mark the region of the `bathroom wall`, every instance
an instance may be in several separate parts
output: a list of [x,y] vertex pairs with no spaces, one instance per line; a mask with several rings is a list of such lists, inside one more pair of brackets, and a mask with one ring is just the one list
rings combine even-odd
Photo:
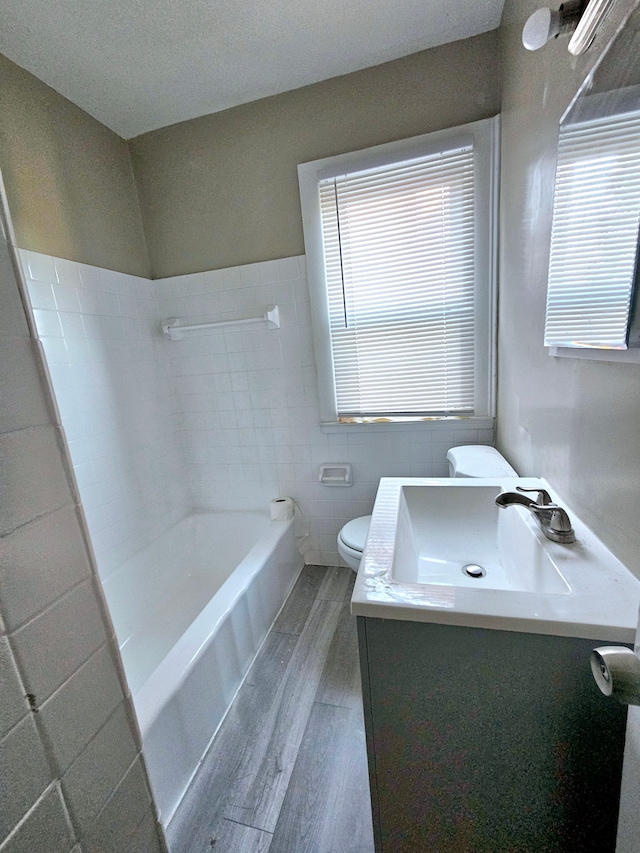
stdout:
[[169,390],[167,349],[161,333],[155,289],[150,280],[23,250],[19,252],[37,327],[44,348],[102,581],[118,566],[190,512],[186,467],[175,441],[173,426],[173,403]]
[[624,14],[636,3],[628,0],[615,4],[591,49],[581,58],[571,58],[564,38],[549,43],[538,52],[530,53],[521,46],[522,25],[538,5],[536,0],[506,0],[502,27],[503,71],[499,350],[498,447],[522,474],[546,476],[583,518],[629,567],[640,576],[640,529],[637,512],[640,498],[640,365],[552,358],[542,346],[558,120]]
[[112,628],[104,610],[90,548],[85,538],[78,498],[63,445],[61,429],[45,383],[39,346],[31,336],[3,233],[0,228],[0,571],[0,853],[159,853],[162,849],[140,752],[140,743],[124,681],[116,661]]
[[[197,508],[264,508],[270,498],[289,494],[296,499],[309,524],[309,537],[302,542],[306,563],[339,564],[336,542],[337,531],[349,518],[370,513],[381,476],[447,476],[446,451],[455,444],[493,443],[493,427],[491,419],[470,425],[465,420],[412,425],[344,425],[321,428],[304,255],[155,281],[162,319],[180,318],[196,323],[260,315],[270,303],[279,305],[281,324],[279,331],[249,326],[194,333],[181,341],[167,343],[176,402],[176,426],[188,468],[192,500]],[[355,484],[351,487],[325,487],[318,482],[318,465],[322,462],[351,462]]]
[[500,110],[499,39],[496,31],[410,55],[401,59],[145,134],[130,142],[154,278],[264,261],[303,254],[304,250],[296,168],[299,163],[493,116]]
[[26,71],[0,55],[0,164],[9,199],[18,246],[40,252],[138,275],[148,275],[149,265],[136,189],[127,144],[110,130]]

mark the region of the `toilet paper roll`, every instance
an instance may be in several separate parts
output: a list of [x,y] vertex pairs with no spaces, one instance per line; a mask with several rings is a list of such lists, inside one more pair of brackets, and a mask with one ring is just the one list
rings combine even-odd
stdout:
[[640,659],[630,648],[617,646],[595,648],[591,654],[591,667],[594,679],[602,693],[606,696],[612,696],[624,704],[640,705]]
[[284,497],[271,500],[269,503],[271,519],[278,521],[287,521],[293,519],[295,511],[295,505],[293,499],[289,497]]

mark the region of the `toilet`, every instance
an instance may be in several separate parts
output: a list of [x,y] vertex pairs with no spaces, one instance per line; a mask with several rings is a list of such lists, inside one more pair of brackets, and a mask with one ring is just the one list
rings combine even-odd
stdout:
[[[450,478],[513,478],[519,475],[495,448],[481,445],[470,445],[451,448],[447,454]],[[368,533],[371,515],[352,519],[343,526],[337,538],[338,552],[347,565],[357,572],[360,564]]]

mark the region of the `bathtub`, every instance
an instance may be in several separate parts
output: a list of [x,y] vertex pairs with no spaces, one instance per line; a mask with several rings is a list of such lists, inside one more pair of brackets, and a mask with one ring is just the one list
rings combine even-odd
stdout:
[[296,547],[292,522],[274,522],[263,512],[195,513],[173,527],[103,582],[141,732],[144,752],[156,804],[163,824],[167,826],[263,641],[303,566]]

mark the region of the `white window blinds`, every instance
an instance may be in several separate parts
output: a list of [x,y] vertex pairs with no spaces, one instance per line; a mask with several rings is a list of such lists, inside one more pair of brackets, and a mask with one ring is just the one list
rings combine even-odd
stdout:
[[630,303],[633,296],[640,215],[640,112],[636,111],[612,117],[592,119],[562,128],[558,150],[544,345],[551,346],[578,346],[596,348],[626,349]]
[[474,152],[472,143],[405,161],[342,175],[319,181],[320,205],[332,354],[338,417],[414,416],[474,414]]

